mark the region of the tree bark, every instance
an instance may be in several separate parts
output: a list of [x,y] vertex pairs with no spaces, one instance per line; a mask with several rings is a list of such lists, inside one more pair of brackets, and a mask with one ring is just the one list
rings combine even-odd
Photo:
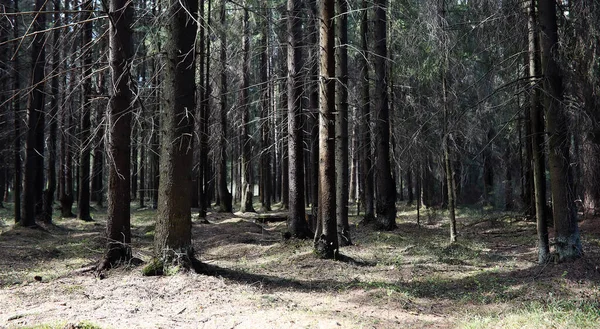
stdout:
[[[14,166],[14,178],[13,182],[14,190],[14,211],[15,223],[21,223],[21,196],[22,184],[21,137],[21,120],[20,109],[21,109],[19,97],[14,97],[12,105],[13,106],[14,124],[14,142],[13,146]],[[13,90],[20,90],[20,65],[19,56],[13,56],[12,57],[12,68],[13,74]],[[13,30],[13,38],[17,39],[19,36],[19,26],[17,16],[15,15],[12,22]],[[19,0],[13,0],[13,9],[15,13],[19,12]],[[17,55],[18,49],[18,43],[14,42],[13,54]]]
[[302,86],[302,75],[304,68],[304,60],[300,43],[302,36],[301,27],[302,17],[301,1],[295,0],[288,0],[287,4],[288,16],[287,22],[288,36],[287,56],[288,60],[287,87],[288,131],[288,153],[289,209],[287,227],[292,236],[303,239],[311,237],[305,216],[304,183],[303,140]]
[[330,259],[339,257],[336,216],[335,160],[335,80],[334,23],[333,19],[334,13],[334,0],[320,0],[320,98],[319,143],[320,164],[319,171],[319,224],[315,239],[315,253],[317,257]]
[[349,168],[348,117],[348,51],[347,47],[348,41],[348,4],[347,0],[337,0],[338,7],[336,29],[338,42],[336,56],[337,54],[337,73],[336,90],[337,104],[336,108],[337,114],[335,129],[336,141],[335,157],[336,187],[336,215],[338,240],[339,246],[347,246],[352,244],[349,230],[348,215],[349,183]]
[[375,45],[375,57],[374,64],[376,91],[375,97],[376,101],[375,138],[376,152],[377,154],[375,164],[377,171],[377,175],[376,179],[377,189],[376,209],[377,215],[377,226],[382,229],[387,230],[392,230],[396,228],[396,190],[394,180],[391,173],[390,154],[390,130],[389,121],[390,117],[388,100],[387,71],[387,19],[386,15],[387,7],[387,0],[375,0],[375,25],[374,29]]
[[191,194],[192,152],[190,148],[192,144],[193,116],[187,112],[195,107],[195,89],[193,49],[197,28],[196,21],[189,18],[189,12],[196,17],[198,9],[198,0],[163,0],[167,19],[165,31],[165,50],[163,93],[164,106],[162,111],[161,130],[162,137],[160,163],[160,180],[158,200],[158,209],[154,243],[155,257],[166,265],[174,263],[190,267],[194,259],[194,252],[191,240]]
[[[24,195],[22,215],[21,216],[21,225],[27,227],[31,227],[36,225],[36,217],[41,209],[43,184],[44,128],[44,108],[45,96],[44,89],[45,85],[44,70],[46,65],[45,44],[46,37],[44,33],[35,35],[31,49],[31,61],[32,69],[31,78],[32,92],[28,95],[27,108],[28,123],[27,127],[26,152],[25,171],[23,195]],[[46,24],[46,18],[45,14],[37,14],[33,20],[31,33],[33,33],[43,30]],[[41,0],[36,0],[34,11],[41,12],[45,10],[45,1]]]
[[107,226],[106,230],[107,238],[106,252],[103,261],[100,265],[100,269],[112,267],[131,258],[130,199],[131,195],[130,176],[130,167],[132,123],[132,92],[129,85],[131,78],[130,68],[133,55],[133,45],[132,32],[130,27],[133,21],[133,8],[132,3],[126,0],[111,0],[108,11],[109,19],[109,59],[111,71],[111,94],[108,111],[109,117],[109,129],[108,150],[111,160],[108,172],[108,195]]
[[262,187],[260,195],[261,203],[261,211],[271,211],[271,205],[272,193],[270,185],[272,179],[271,175],[270,152],[270,127],[269,120],[271,101],[269,74],[269,56],[270,52],[269,41],[270,10],[267,8],[268,2],[263,0],[262,3],[263,8],[262,13],[263,16],[261,30],[262,35],[261,40],[262,49],[261,54],[260,72],[262,89],[261,94],[261,138],[260,167],[261,185]]
[[549,169],[551,181],[552,204],[555,232],[556,251],[558,255],[559,261],[568,261],[576,259],[583,255],[579,232],[573,187],[573,178],[570,166],[568,118],[563,102],[563,88],[561,72],[557,62],[558,50],[558,39],[556,9],[556,0],[539,0],[538,4],[541,35],[542,66],[544,75],[544,82],[546,117],[546,128],[548,135],[549,163]]

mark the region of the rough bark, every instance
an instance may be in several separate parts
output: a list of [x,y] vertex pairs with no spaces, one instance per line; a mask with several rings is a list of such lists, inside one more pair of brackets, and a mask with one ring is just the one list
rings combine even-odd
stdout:
[[131,258],[130,197],[131,192],[130,183],[130,166],[132,123],[132,95],[130,83],[131,79],[130,65],[133,55],[133,47],[132,32],[130,27],[133,21],[133,8],[132,3],[126,0],[111,0],[108,13],[109,17],[109,60],[111,71],[109,111],[109,125],[108,154],[111,159],[108,172],[108,178],[107,241],[106,253],[100,268],[112,267]]
[[538,4],[542,58],[542,68],[544,75],[543,87],[545,92],[546,130],[548,134],[549,166],[554,224],[556,236],[555,241],[559,261],[569,261],[581,257],[583,253],[577,219],[577,214],[574,195],[572,170],[570,166],[568,119],[563,103],[563,87],[561,71],[557,62],[558,50],[558,39],[556,9],[556,0],[539,0]]
[[319,176],[319,224],[315,238],[315,253],[317,257],[330,259],[339,257],[336,216],[335,161],[335,80],[334,23],[333,19],[334,13],[334,0],[321,0],[320,5],[320,104],[319,131],[319,151],[320,157]]
[[305,214],[304,187],[303,134],[302,135],[303,124],[302,101],[303,88],[302,83],[302,75],[304,67],[304,60],[300,43],[302,37],[301,24],[302,2],[297,0],[288,0],[287,4],[288,16],[287,22],[288,36],[287,59],[288,57],[287,90],[288,130],[288,151],[289,213],[287,228],[292,236],[304,239],[310,236]]
[[166,10],[165,47],[163,93],[162,98],[164,103],[161,120],[161,133],[162,137],[160,163],[160,178],[158,208],[154,244],[155,257],[167,265],[174,263],[190,267],[194,259],[194,252],[191,240],[191,197],[192,149],[193,116],[189,115],[188,111],[195,108],[195,87],[193,50],[197,27],[195,20],[190,19],[188,12],[195,16],[198,10],[198,0],[162,0]]
[[335,26],[337,30],[337,39],[338,43],[336,48],[337,62],[336,98],[337,104],[336,109],[337,115],[335,123],[336,147],[335,151],[336,193],[336,214],[338,241],[340,246],[352,245],[349,229],[348,215],[349,183],[349,165],[348,116],[348,46],[348,4],[347,0],[337,0],[337,21]]

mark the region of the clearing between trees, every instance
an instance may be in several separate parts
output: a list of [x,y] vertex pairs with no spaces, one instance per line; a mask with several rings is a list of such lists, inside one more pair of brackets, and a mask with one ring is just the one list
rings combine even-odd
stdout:
[[[206,265],[207,274],[182,273],[175,269],[163,277],[142,277],[142,266],[129,264],[98,277],[86,270],[103,256],[105,245],[105,215],[100,211],[93,212],[94,223],[60,218],[51,226],[35,229],[13,226],[10,209],[0,209],[0,328],[526,328],[595,328],[600,322],[600,223],[596,218],[580,222],[585,256],[574,263],[537,265],[535,223],[522,220],[511,214],[487,213],[463,209],[458,212],[458,243],[450,244],[448,222],[444,213],[427,212],[420,227],[416,223],[415,208],[399,210],[398,228],[391,232],[379,232],[370,227],[359,225],[357,217],[351,217],[351,231],[354,245],[342,248],[343,261],[316,259],[310,240],[284,240],[285,223],[256,220],[257,214],[227,214],[209,213],[207,225],[196,219],[193,224],[193,241],[196,254]],[[133,255],[147,262],[151,259],[156,211],[142,210],[132,213]]]

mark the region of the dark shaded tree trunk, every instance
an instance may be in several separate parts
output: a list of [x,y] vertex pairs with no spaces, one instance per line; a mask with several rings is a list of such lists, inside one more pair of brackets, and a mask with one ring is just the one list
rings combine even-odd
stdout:
[[556,0],[539,0],[538,5],[539,12],[542,61],[542,67],[544,75],[544,82],[546,117],[546,130],[548,134],[549,164],[549,169],[551,181],[552,204],[555,232],[556,251],[558,255],[559,261],[569,261],[581,257],[583,253],[578,225],[573,186],[573,178],[570,166],[568,119],[563,103],[563,88],[561,72],[556,59],[558,55],[558,39],[556,9]]
[[232,196],[227,187],[227,130],[227,89],[228,85],[227,78],[227,57],[226,20],[226,0],[222,0],[220,17],[222,30],[220,50],[221,71],[220,82],[220,108],[219,117],[220,127],[219,146],[217,152],[218,159],[217,172],[217,186],[219,201],[219,209],[223,212],[233,212],[232,201]]
[[288,16],[287,23],[288,37],[287,56],[288,60],[287,87],[288,133],[288,149],[289,207],[287,227],[292,236],[303,239],[311,237],[306,218],[305,212],[304,189],[303,134],[302,91],[302,75],[304,68],[304,59],[300,45],[302,37],[301,24],[302,2],[297,0],[288,0],[287,5]]
[[[312,178],[310,187],[311,201],[311,230],[316,231],[315,220],[318,216],[318,204],[319,200],[318,185],[319,159],[319,78],[318,74],[319,66],[318,61],[310,61],[309,76],[310,81],[309,88],[309,103],[310,115],[309,119],[310,137],[310,169]],[[318,58],[319,54],[318,33],[317,35],[318,25],[318,19],[317,0],[311,0],[309,3],[310,7],[309,31],[315,31],[308,35],[309,51],[309,58]]]
[[369,68],[368,57],[369,51],[367,39],[369,22],[368,19],[368,5],[366,0],[363,0],[362,16],[361,23],[361,41],[363,54],[359,56],[361,71],[360,79],[362,86],[362,100],[361,109],[363,125],[361,125],[361,147],[360,160],[361,174],[363,182],[362,196],[361,197],[365,211],[364,222],[372,222],[375,218],[374,191],[374,174],[372,162],[371,131],[370,127],[371,123],[371,106],[370,91]]
[[[13,146],[14,166],[14,178],[13,182],[14,190],[14,213],[15,223],[21,223],[21,200],[22,180],[21,141],[21,132],[20,97],[14,97],[12,105],[13,106],[14,124],[14,142]],[[20,90],[20,65],[19,56],[12,56],[13,84],[13,90]],[[16,40],[19,36],[19,26],[16,14],[12,20],[13,36]],[[19,12],[19,0],[13,0],[13,10],[15,13]],[[18,54],[19,45],[15,41],[13,49],[13,54]]]
[[133,19],[133,7],[131,2],[124,0],[111,0],[108,10],[109,20],[109,59],[111,70],[111,84],[115,88],[110,88],[111,92],[109,106],[109,131],[108,150],[111,160],[108,172],[108,202],[106,235],[107,233],[107,246],[104,258],[100,264],[99,269],[110,268],[131,258],[131,252],[130,199],[131,195],[130,182],[132,118],[132,92],[129,85],[131,78],[130,66],[133,55],[133,44],[131,26]]
[[261,143],[260,164],[259,168],[260,172],[262,189],[260,194],[261,204],[261,211],[271,211],[271,205],[272,193],[270,185],[272,179],[271,175],[270,152],[270,128],[269,119],[271,103],[270,85],[269,78],[269,62],[268,60],[270,52],[269,39],[270,11],[267,7],[269,1],[262,1],[263,8],[262,13],[263,14],[261,31],[262,35],[260,43],[262,48],[261,55],[260,73],[262,89],[261,96],[262,109],[261,110]]
[[412,169],[410,168],[408,169],[407,170],[406,176],[407,196],[408,197],[407,204],[408,206],[412,206],[414,200],[413,185]]
[[[45,49],[46,37],[44,33],[34,35],[31,50],[31,63],[32,67],[31,80],[32,90],[28,97],[27,106],[27,126],[26,153],[24,185],[23,193],[24,197],[21,219],[21,225],[27,227],[36,226],[36,217],[41,210],[42,200],[43,181],[44,133],[45,117],[44,108],[45,96],[44,89],[45,85],[44,72],[46,61]],[[46,18],[45,14],[39,14],[35,16],[32,26],[31,33],[35,33],[44,29],[46,24]],[[39,12],[44,11],[45,1],[41,0],[36,0],[34,11]]]
[[190,268],[194,259],[194,252],[191,240],[191,198],[192,150],[193,117],[186,112],[195,108],[195,65],[193,53],[197,26],[195,20],[189,18],[189,13],[197,18],[198,0],[163,0],[167,20],[165,32],[166,36],[164,69],[163,96],[164,106],[162,112],[161,128],[162,136],[160,164],[160,177],[158,209],[154,245],[155,257],[168,265],[175,263]]
[[337,57],[337,73],[336,90],[337,104],[336,108],[337,114],[335,130],[336,140],[335,160],[336,184],[336,215],[338,242],[340,246],[352,245],[349,229],[348,217],[349,181],[349,167],[348,118],[348,50],[347,46],[348,42],[348,4],[347,0],[336,0],[338,6],[336,27],[338,44],[336,53]]
[[[92,23],[88,22],[83,24],[82,46],[83,51],[82,76],[82,93],[80,131],[79,135],[80,145],[78,184],[78,219],[91,222],[92,218],[90,212],[90,138],[91,119],[90,115],[91,109],[91,105],[90,98],[91,94],[92,54]],[[83,5],[84,10],[89,11],[87,19],[91,17],[93,8],[93,1],[86,0]]]
[[315,235],[315,254],[320,258],[337,258],[339,254],[336,215],[335,157],[335,60],[334,41],[335,30],[333,17],[335,0],[320,0],[320,7],[320,95],[319,146],[320,163],[319,172],[319,213],[317,231]]
[[375,97],[376,101],[375,112],[375,132],[376,158],[375,165],[377,172],[376,182],[377,184],[377,197],[376,202],[377,224],[378,227],[385,230],[392,230],[396,228],[396,190],[394,180],[392,176],[390,160],[390,128],[389,123],[390,115],[388,106],[387,67],[387,19],[386,15],[387,5],[387,0],[375,0],[375,23],[374,27],[375,47],[375,57],[374,64],[376,91]]

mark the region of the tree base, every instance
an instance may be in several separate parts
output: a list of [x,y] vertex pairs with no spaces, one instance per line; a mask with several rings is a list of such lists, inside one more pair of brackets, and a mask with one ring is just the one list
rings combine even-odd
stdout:
[[572,261],[581,258],[583,255],[583,250],[581,244],[580,237],[578,233],[574,233],[567,237],[558,236],[555,240],[556,245],[555,250],[558,257],[557,261],[561,263],[566,262]]
[[153,258],[142,270],[142,275],[147,276],[152,276],[173,275],[181,271],[193,271],[197,273],[202,273],[203,268],[203,264],[198,260],[194,256],[193,248],[190,247],[183,250],[176,251],[171,249],[163,252],[160,258]]
[[325,235],[321,235],[321,237],[315,242],[314,247],[314,253],[317,258],[324,259],[338,259],[339,255],[339,249],[335,247],[332,243],[327,243]]

